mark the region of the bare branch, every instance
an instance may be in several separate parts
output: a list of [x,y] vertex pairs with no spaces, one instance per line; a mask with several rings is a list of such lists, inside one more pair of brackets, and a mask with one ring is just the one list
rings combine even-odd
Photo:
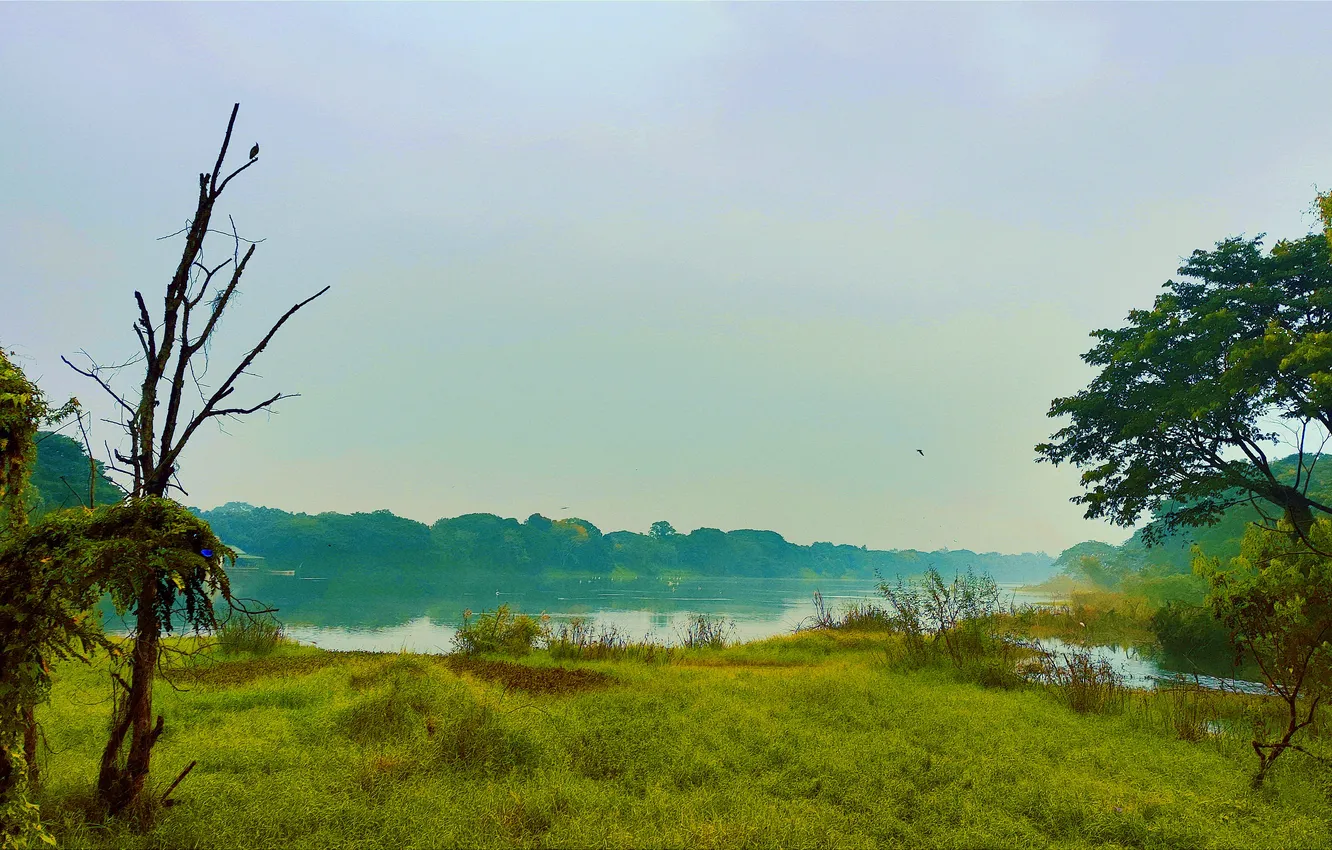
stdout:
[[236,408],[213,410],[206,415],[209,417],[217,417],[237,415],[248,415],[259,411],[281,400],[292,398],[299,397],[299,393],[293,394],[278,394],[267,400],[259,403],[249,408]]
[[[184,228],[162,237],[157,237],[155,241],[162,241],[179,235],[184,232],[188,231],[192,225],[188,223]],[[234,236],[240,241],[252,244],[259,244],[265,242],[267,238],[259,239],[249,239],[244,237]],[[222,235],[236,235],[225,231],[209,228],[204,232]]]
[[235,177],[245,170],[258,162],[258,159],[253,159],[237,169],[224,179],[221,185],[216,188],[214,194],[219,196],[230,181]]
[[65,476],[61,476],[60,479],[76,500],[81,507],[83,506],[83,502],[82,498],[69,483]]
[[91,371],[86,371],[79,368],[62,355],[61,358],[64,363],[78,373],[94,380],[115,400],[126,410],[133,416],[138,412],[132,407],[105,382],[97,373],[97,366]]
[[229,145],[239,107],[238,102],[233,105],[233,109],[229,119],[223,142],[214,168],[212,174],[211,182],[212,186],[211,194],[216,195],[220,193],[217,187],[217,178],[219,173]]
[[280,394],[252,408],[244,409],[237,408],[225,413],[215,411],[216,405],[234,390],[233,384],[243,371],[257,358],[281,327],[299,310],[327,292],[332,287],[326,286],[318,292],[290,308],[273,326],[258,344],[241,361],[210,399],[203,410],[197,414],[183,433],[179,441],[170,451],[170,456],[161,458],[162,462],[169,465],[173,463],[192,434],[203,421],[215,415],[242,415],[254,412],[281,399]]

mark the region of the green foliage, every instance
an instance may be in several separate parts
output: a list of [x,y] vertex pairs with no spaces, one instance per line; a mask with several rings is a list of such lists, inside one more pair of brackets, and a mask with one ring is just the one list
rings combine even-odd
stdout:
[[218,626],[213,602],[215,595],[230,599],[230,583],[223,565],[226,561],[234,562],[235,552],[221,542],[206,522],[175,501],[161,497],[145,496],[77,515],[76,533],[88,542],[85,559],[120,614],[134,613],[139,602],[142,584],[154,581],[157,591],[154,597],[156,620],[166,632],[174,631],[177,620],[194,630],[212,630]]
[[36,729],[29,727],[31,710],[44,698],[49,687],[48,659],[70,653],[75,642],[91,644],[101,637],[94,623],[85,623],[89,592],[68,574],[78,570],[63,562],[52,564],[52,557],[26,548],[30,535],[28,524],[29,483],[36,454],[37,426],[72,415],[78,405],[75,399],[57,412],[48,407],[43,394],[0,348],[0,847],[25,847],[35,842],[54,844],[41,823],[39,811],[29,800],[28,778],[35,772],[24,749],[24,735],[35,736]]
[[9,754],[22,732],[24,708],[41,700],[49,687],[48,660],[82,656],[97,646],[119,652],[102,634],[99,619],[90,611],[103,594],[109,594],[121,612],[132,609],[139,599],[138,590],[147,582],[156,583],[155,610],[160,622],[170,631],[174,618],[197,629],[216,625],[212,595],[231,596],[222,561],[232,555],[203,521],[175,502],[154,497],[143,497],[93,510],[81,509],[52,513],[20,531],[0,552],[0,740]]
[[1285,733],[1277,740],[1254,740],[1253,745],[1260,759],[1260,769],[1255,781],[1261,783],[1272,763],[1288,748],[1303,749],[1292,741],[1295,735],[1313,722],[1317,705],[1332,695],[1332,557],[1322,553],[1332,552],[1332,520],[1320,519],[1309,529],[1308,543],[1294,536],[1292,527],[1284,522],[1279,532],[1253,527],[1245,537],[1241,554],[1222,567],[1219,559],[1199,555],[1194,568],[1211,582],[1208,601],[1214,613],[1230,631],[1237,652],[1249,654],[1260,668],[1265,683],[1288,704],[1289,714]]
[[674,536],[678,533],[670,522],[662,520],[653,523],[650,528],[649,535],[654,538],[660,540]]
[[1154,612],[1151,619],[1152,628],[1165,654],[1180,657],[1196,656],[1217,657],[1233,653],[1228,630],[1214,614],[1212,608],[1174,602],[1170,602]]
[[[1073,500],[1087,506],[1086,515],[1131,527],[1145,510],[1156,516],[1143,535],[1150,544],[1179,528],[1212,525],[1226,509],[1254,496],[1305,524],[1312,508],[1325,509],[1304,496],[1309,458],[1302,457],[1294,477],[1282,481],[1269,466],[1261,447],[1276,438],[1261,421],[1268,416],[1332,424],[1332,350],[1327,306],[1332,303],[1332,252],[1322,234],[1280,243],[1264,255],[1261,238],[1224,240],[1213,252],[1197,251],[1178,271],[1186,280],[1167,282],[1150,310],[1132,310],[1125,328],[1094,331],[1098,344],[1082,358],[1102,370],[1083,392],[1051,402],[1050,417],[1069,416],[1072,422],[1036,448],[1039,460],[1081,467],[1084,493]],[[1249,461],[1224,460],[1222,448],[1243,449]]]
[[526,614],[515,614],[506,603],[493,612],[482,612],[473,624],[471,610],[464,612],[464,622],[453,638],[455,648],[464,654],[497,653],[518,656],[527,655],[548,632],[549,617],[544,614],[535,619]]

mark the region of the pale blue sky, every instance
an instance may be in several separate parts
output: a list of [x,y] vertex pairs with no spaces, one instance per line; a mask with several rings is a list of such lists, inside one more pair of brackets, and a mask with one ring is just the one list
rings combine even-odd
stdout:
[[179,255],[180,241],[156,242],[193,212],[196,173],[211,166],[232,102],[241,101],[235,161],[258,140],[261,162],[232,184],[221,203],[246,236],[263,237],[215,353],[226,359],[293,302],[329,283],[334,289],[285,329],[238,396],[302,392],[278,412],[201,434],[181,469],[191,502],[206,508],[233,499],[306,512],[387,509],[425,521],[466,512],[580,514],[609,531],[668,519],[678,527],[773,528],[797,543],[825,540],[889,548],[1057,551],[1083,539],[1121,540],[1128,532],[1080,519],[1076,470],[1035,464],[1032,448],[1059,426],[1045,416],[1050,400],[1085,386],[1088,333],[1148,304],[1185,255],[1232,234],[1304,235],[1315,184],[1332,184],[1329,4],[272,4],[0,4],[0,11],[0,338],[51,394],[111,408],[58,360],[84,348],[106,362],[134,354],[132,289],[158,294]]

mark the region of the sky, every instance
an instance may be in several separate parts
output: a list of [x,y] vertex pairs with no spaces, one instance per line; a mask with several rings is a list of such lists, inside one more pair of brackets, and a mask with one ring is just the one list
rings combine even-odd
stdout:
[[[182,461],[183,501],[206,509],[233,500],[310,513],[387,510],[426,522],[471,512],[587,518],[603,529],[772,528],[790,539],[895,548],[1057,552],[1082,540],[1122,541],[1130,530],[1082,518],[1078,469],[1035,463],[1034,447],[1064,424],[1046,417],[1052,399],[1077,393],[1095,374],[1079,359],[1096,328],[1122,326],[1129,310],[1147,307],[1186,256],[1230,236],[1300,237],[1314,228],[1310,202],[1332,182],[1330,4],[837,4],[0,4],[0,342],[54,400],[75,395],[100,418],[116,419],[110,399],[59,361],[121,363],[136,354],[134,290],[156,304],[181,254],[179,231],[194,210],[198,173],[212,168],[233,102],[241,103],[229,164],[239,165],[255,141],[260,161],[228,186],[215,218],[260,243],[212,350],[213,364],[232,363],[291,305],[327,285],[332,289],[288,323],[236,391],[237,402],[296,392],[273,412],[199,430]],[[116,425],[96,422],[94,445],[124,443]],[[219,236],[206,256],[224,259],[233,248]]]

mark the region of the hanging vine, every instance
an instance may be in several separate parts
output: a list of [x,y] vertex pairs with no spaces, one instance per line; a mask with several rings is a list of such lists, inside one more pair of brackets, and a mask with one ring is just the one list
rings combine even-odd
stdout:
[[[45,636],[41,624],[31,617],[32,609],[42,607],[52,594],[25,594],[21,579],[24,568],[0,562],[0,674],[0,847],[23,847],[34,841],[54,843],[42,827],[37,807],[29,799],[29,786],[36,778],[36,729],[33,707],[45,696],[48,679],[42,641]],[[36,455],[37,432],[41,425],[68,417],[78,406],[74,399],[58,410],[51,410],[42,393],[10,359],[9,354],[0,347],[0,560],[5,560],[26,531],[29,482]]]

